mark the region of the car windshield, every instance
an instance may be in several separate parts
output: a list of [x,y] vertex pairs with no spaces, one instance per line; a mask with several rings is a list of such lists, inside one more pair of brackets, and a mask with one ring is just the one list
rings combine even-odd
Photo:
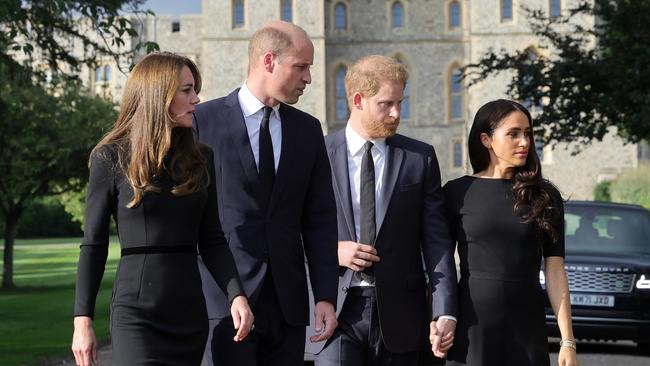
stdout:
[[567,204],[565,208],[565,235],[567,251],[610,253],[627,253],[650,254],[650,212],[642,210],[611,206],[585,205],[575,205]]

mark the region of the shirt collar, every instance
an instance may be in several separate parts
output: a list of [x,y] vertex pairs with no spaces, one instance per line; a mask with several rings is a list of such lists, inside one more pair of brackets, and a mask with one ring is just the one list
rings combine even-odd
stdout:
[[[244,117],[247,118],[259,112],[265,106],[250,90],[244,82],[238,93],[238,98]],[[275,113],[276,117],[279,117],[279,113],[280,103],[272,108]]]
[[[352,156],[356,156],[358,154],[362,151],[363,147],[367,140],[360,136],[348,123],[345,130],[345,134],[348,150]],[[386,138],[380,138],[378,139],[372,139],[370,140],[378,150],[381,155],[385,154],[386,142]]]

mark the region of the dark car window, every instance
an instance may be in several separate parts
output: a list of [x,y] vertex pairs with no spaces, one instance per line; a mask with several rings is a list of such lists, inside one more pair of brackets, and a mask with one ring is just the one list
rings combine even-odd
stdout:
[[607,253],[641,253],[650,254],[650,216],[646,211],[604,206],[574,206],[567,204],[565,208],[565,235],[567,251],[573,251]]

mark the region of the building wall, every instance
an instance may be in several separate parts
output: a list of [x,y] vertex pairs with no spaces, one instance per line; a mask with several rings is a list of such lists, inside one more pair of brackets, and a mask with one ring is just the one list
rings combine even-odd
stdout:
[[[444,182],[471,172],[466,146],[466,140],[476,109],[492,99],[507,98],[506,87],[512,76],[504,73],[462,91],[463,105],[461,118],[451,120],[450,92],[451,72],[457,66],[478,62],[483,54],[491,49],[512,51],[532,46],[546,56],[553,57],[552,50],[544,49],[530,32],[521,5],[549,10],[549,0],[513,0],[513,16],[511,21],[501,21],[501,0],[458,0],[461,11],[461,27],[451,28],[449,20],[451,0],[402,0],[404,20],[402,27],[394,28],[391,24],[391,9],[396,0],[293,0],[293,22],[306,30],[312,39],[315,49],[312,82],[296,106],[320,118],[325,133],[344,127],[346,119],[337,120],[335,112],[335,90],[336,72],[341,65],[348,67],[360,57],[371,54],[380,54],[397,57],[405,64],[410,74],[409,90],[410,117],[402,119],[398,132],[432,144],[436,149]],[[200,96],[203,101],[225,95],[244,82],[247,70],[247,42],[254,31],[267,21],[280,18],[280,1],[245,0],[245,24],[239,28],[233,25],[233,0],[203,0],[202,14],[180,16],[180,32],[172,32],[172,20],[169,16],[148,17],[144,31],[146,39],[157,41],[161,49],[184,54],[197,62],[203,75],[203,89]],[[634,144],[625,145],[613,132],[601,142],[594,142],[575,156],[573,145],[561,144],[545,147],[543,169],[545,175],[556,183],[566,196],[576,199],[590,199],[593,187],[599,180],[613,178],[622,168],[638,166],[639,147]],[[335,29],[334,8],[339,2],[347,8],[347,22],[345,29]],[[462,147],[462,163],[454,167],[454,143]],[[562,0],[563,13],[581,0]],[[120,88],[123,78],[110,83],[111,91]],[[586,17],[580,20],[587,25],[595,21]]]

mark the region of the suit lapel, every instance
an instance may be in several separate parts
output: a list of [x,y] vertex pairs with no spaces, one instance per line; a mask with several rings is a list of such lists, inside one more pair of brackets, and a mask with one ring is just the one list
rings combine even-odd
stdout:
[[384,183],[381,196],[384,203],[381,208],[377,213],[377,236],[378,236],[389,206],[396,183],[402,164],[404,156],[402,148],[393,144],[391,138],[386,139],[386,161]]
[[280,197],[289,175],[291,174],[291,157],[295,156],[294,153],[296,141],[299,137],[295,135],[296,133],[295,128],[292,128],[293,121],[290,109],[283,104],[281,104],[279,109],[280,115],[282,140],[280,158],[277,170],[268,211],[272,212]]
[[334,188],[337,190],[344,216],[351,240],[356,241],[356,235],[353,210],[352,208],[350,184],[348,168],[348,153],[344,130],[344,129],[336,133],[334,147],[330,152],[330,158],[334,179],[333,178]]
[[223,111],[227,127],[235,149],[237,150],[244,171],[249,181],[254,183],[259,200],[261,194],[259,184],[258,172],[244,119],[238,99],[238,93],[239,89],[237,89],[227,97],[225,110]]

